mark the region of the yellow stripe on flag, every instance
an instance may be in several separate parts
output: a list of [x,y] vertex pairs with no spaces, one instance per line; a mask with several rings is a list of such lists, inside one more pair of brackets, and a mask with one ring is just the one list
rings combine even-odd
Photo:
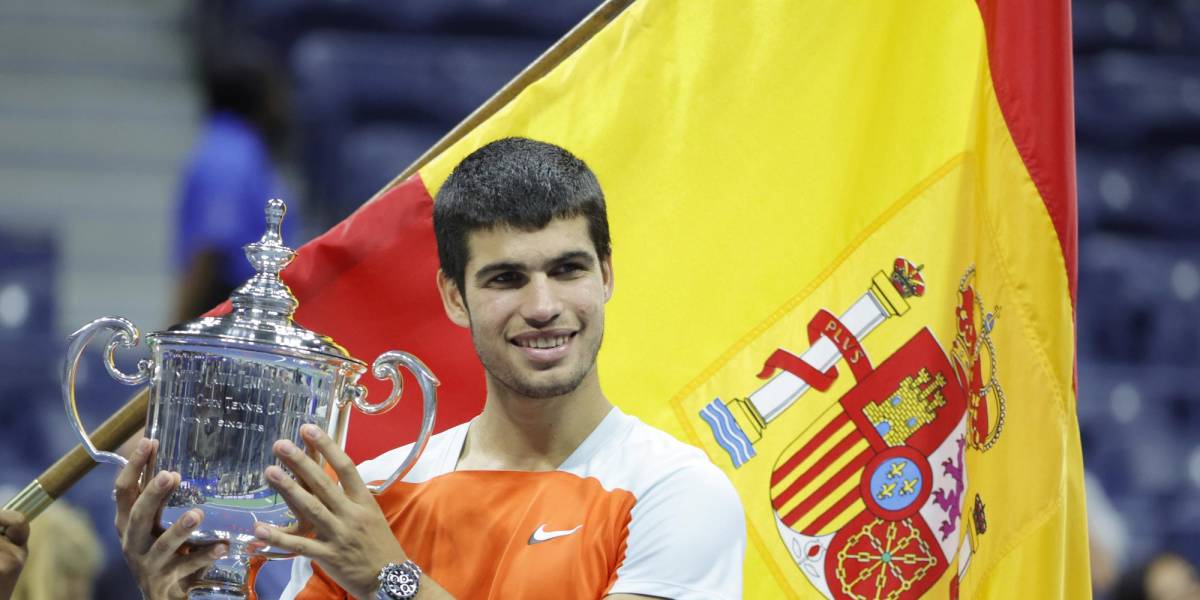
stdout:
[[[854,458],[868,447],[867,441],[863,440],[855,443],[844,453],[822,470],[820,474],[802,487],[787,503],[780,507],[779,512],[788,513],[803,500],[807,500],[809,496]],[[802,474],[829,451],[832,447],[845,439],[845,435],[836,435],[823,444],[807,459],[788,478],[771,488],[772,497],[776,497],[789,486]],[[853,429],[853,425],[849,423],[838,431],[845,432]],[[857,478],[852,478],[853,482],[857,484]]]

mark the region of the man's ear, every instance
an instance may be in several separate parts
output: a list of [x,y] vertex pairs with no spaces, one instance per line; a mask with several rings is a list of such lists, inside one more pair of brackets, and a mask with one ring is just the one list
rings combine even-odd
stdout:
[[450,320],[457,325],[464,328],[469,328],[470,324],[469,312],[463,295],[455,282],[440,269],[437,270],[437,283],[445,312]]
[[606,290],[605,297],[606,302],[611,299],[614,291],[614,282],[611,255],[610,255],[600,260],[603,282]]

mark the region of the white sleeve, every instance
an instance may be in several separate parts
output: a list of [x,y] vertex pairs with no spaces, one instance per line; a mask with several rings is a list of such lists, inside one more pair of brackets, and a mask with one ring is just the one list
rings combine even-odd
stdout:
[[706,461],[691,463],[651,486],[637,500],[632,511],[624,559],[617,571],[617,579],[608,594],[640,594],[680,600],[730,600],[742,597],[742,573],[746,542],[745,518],[739,497],[728,478],[715,466]]

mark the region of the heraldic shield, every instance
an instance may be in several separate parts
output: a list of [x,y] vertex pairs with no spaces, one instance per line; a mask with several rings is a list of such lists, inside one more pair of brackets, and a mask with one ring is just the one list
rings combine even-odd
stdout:
[[805,575],[815,587],[831,598],[916,598],[933,585],[950,566],[959,544],[960,512],[966,483],[963,465],[967,399],[949,359],[929,329],[923,328],[875,369],[864,358],[853,370],[858,383],[780,455],[771,474],[771,499],[780,533]]

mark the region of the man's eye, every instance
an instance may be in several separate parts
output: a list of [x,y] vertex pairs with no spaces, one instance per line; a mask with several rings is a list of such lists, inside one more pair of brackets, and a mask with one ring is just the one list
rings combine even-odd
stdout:
[[511,285],[519,282],[520,278],[519,274],[512,272],[505,272],[497,275],[488,282],[495,285]]
[[554,268],[551,274],[555,276],[567,276],[579,273],[585,270],[583,266],[577,263],[565,263]]

